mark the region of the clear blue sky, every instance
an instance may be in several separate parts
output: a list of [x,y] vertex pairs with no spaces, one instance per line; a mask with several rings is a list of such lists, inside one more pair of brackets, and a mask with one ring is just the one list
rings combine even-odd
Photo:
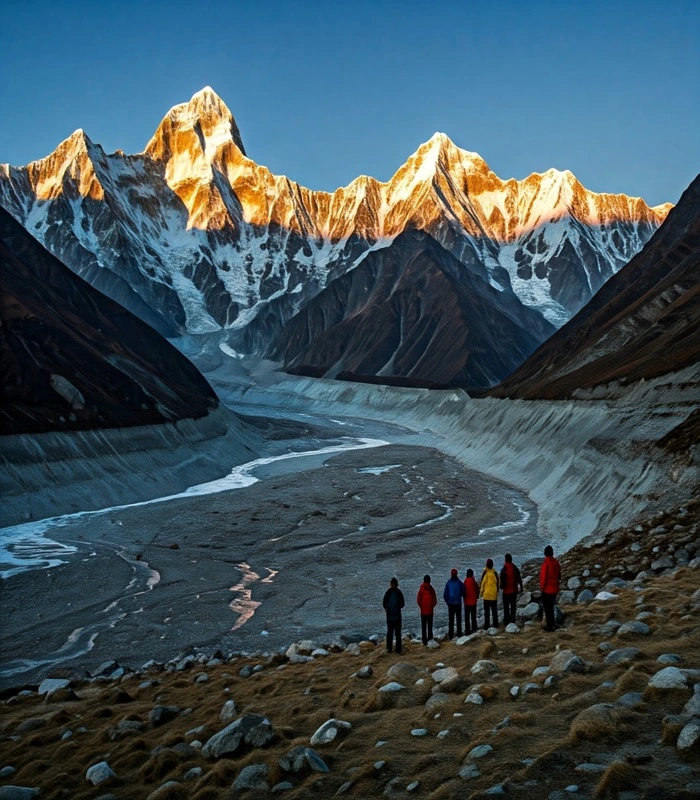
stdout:
[[168,109],[210,84],[233,111],[250,158],[313,189],[332,190],[365,173],[385,181],[435,130],[445,132],[459,147],[478,152],[501,178],[520,177],[552,167],[572,170],[588,189],[640,195],[651,204],[675,200],[700,170],[700,10],[699,0],[511,2],[432,1],[258,2],[187,1],[151,2],[4,0],[0,33],[0,162],[23,164],[46,155],[79,126],[108,151],[140,152]]

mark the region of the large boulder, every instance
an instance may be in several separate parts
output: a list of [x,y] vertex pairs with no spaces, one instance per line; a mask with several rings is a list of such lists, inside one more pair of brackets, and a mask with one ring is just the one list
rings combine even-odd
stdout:
[[261,747],[267,744],[275,735],[270,721],[261,715],[255,714],[245,714],[214,735],[207,741],[202,750],[204,756],[210,758],[218,758],[236,753],[244,744],[253,747]]
[[570,650],[562,650],[555,654],[550,664],[549,672],[554,674],[573,673],[583,673],[586,669],[586,664],[583,659]]
[[278,762],[280,767],[283,771],[297,774],[302,773],[306,773],[314,771],[324,773],[330,770],[319,754],[311,748],[300,745],[293,748],[282,757]]
[[349,730],[352,726],[349,722],[332,718],[320,726],[312,736],[309,743],[314,746],[331,743],[336,737],[340,730]]
[[574,741],[581,740],[595,741],[616,733],[621,721],[620,713],[613,705],[601,703],[593,705],[579,713],[572,722],[570,728],[570,733]]

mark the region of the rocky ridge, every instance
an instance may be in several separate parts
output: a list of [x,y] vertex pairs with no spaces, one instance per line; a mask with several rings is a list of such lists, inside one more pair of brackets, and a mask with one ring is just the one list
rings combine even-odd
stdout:
[[[343,642],[299,641],[278,654],[185,652],[165,664],[149,662],[134,671],[114,661],[96,665],[90,675],[54,674],[37,686],[7,691],[0,707],[0,730],[6,762],[0,772],[0,793],[5,800],[34,797],[94,797],[96,789],[104,796],[166,798],[266,797],[272,791],[299,798],[315,793],[368,797],[486,798],[501,795],[561,800],[565,797],[686,800],[697,795],[700,784],[700,664],[697,660],[699,636],[700,501],[696,500],[608,534],[601,545],[579,544],[562,558],[564,580],[578,588],[588,581],[598,597],[562,598],[563,619],[557,633],[545,635],[527,610],[528,596],[520,598],[519,624],[446,642],[443,629],[426,649],[410,632],[404,636],[405,654],[385,655],[381,635],[349,634]],[[523,564],[528,591],[534,581]]]
[[577,311],[599,287],[638,251],[663,221],[670,206],[648,207],[641,199],[587,192],[571,173],[552,170],[520,180],[500,180],[477,154],[458,149],[443,133],[430,138],[385,184],[364,175],[334,193],[314,192],[247,159],[233,115],[208,87],[168,113],[141,155],[107,154],[79,129],[49,156],[24,167],[0,166],[0,203],[74,271],[167,335],[227,330],[230,345],[245,352],[263,354],[287,322],[333,280],[358,266],[372,251],[386,247],[403,231],[413,228],[428,233],[469,271],[559,326]]

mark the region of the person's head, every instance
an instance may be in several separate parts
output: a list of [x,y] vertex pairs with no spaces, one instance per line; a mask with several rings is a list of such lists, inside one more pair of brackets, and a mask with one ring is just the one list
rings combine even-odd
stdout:
[[451,577],[457,577],[458,573],[457,569],[456,568],[452,568],[451,571]]
[[505,562],[508,563],[512,563],[512,556],[510,553],[506,553],[505,556]]
[[398,586],[398,580],[396,577],[392,577],[390,580],[390,586],[394,588],[397,588]]
[[466,572],[466,578],[473,577],[474,574],[473,569],[469,568]]
[[493,560],[490,558],[488,558],[486,562],[486,568],[491,569],[493,568]]
[[553,557],[553,549],[551,545],[547,545],[544,550],[544,553],[545,557]]

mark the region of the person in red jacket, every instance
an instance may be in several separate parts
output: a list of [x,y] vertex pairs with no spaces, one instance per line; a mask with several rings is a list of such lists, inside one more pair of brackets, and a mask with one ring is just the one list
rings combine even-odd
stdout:
[[545,617],[545,631],[555,631],[555,616],[554,609],[560,584],[560,565],[558,561],[553,555],[553,548],[549,545],[545,547],[544,554],[545,558],[541,566],[539,579],[543,606]]
[[433,627],[434,609],[437,604],[437,599],[435,590],[431,583],[431,576],[426,574],[420,587],[417,594],[417,603],[420,609],[422,638],[423,645],[427,645],[428,641],[433,638]]
[[477,631],[477,603],[479,595],[479,585],[476,580],[472,569],[466,570],[466,577],[464,581],[465,589],[464,609],[465,611],[465,630],[466,636]]

